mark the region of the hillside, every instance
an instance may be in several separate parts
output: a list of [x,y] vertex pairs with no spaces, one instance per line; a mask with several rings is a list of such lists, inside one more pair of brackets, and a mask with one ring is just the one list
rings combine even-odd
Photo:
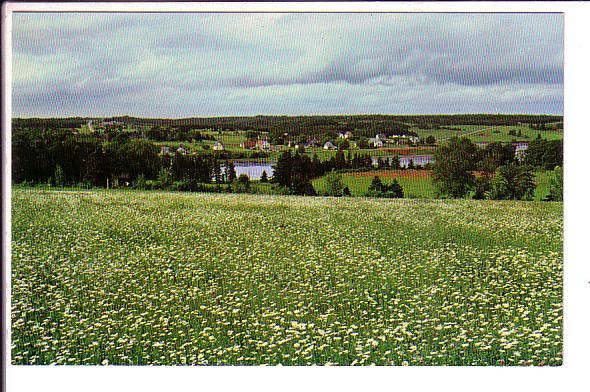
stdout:
[[473,201],[343,199],[281,196],[148,192],[96,191],[73,192],[14,189],[12,197],[12,364],[298,364],[525,365],[562,364],[562,267],[563,222],[562,203]]

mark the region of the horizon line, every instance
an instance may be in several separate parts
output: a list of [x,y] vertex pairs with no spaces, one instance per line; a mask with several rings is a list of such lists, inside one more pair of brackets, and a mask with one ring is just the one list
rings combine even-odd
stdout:
[[407,116],[417,117],[424,116],[453,116],[476,115],[505,116],[547,116],[564,117],[564,114],[536,113],[495,113],[473,112],[467,113],[439,113],[417,114],[388,114],[378,113],[356,114],[348,114],[344,113],[340,114],[277,114],[231,115],[212,115],[181,117],[152,117],[126,114],[99,116],[76,115],[60,116],[12,116],[10,120],[19,119],[50,119],[73,118],[105,118],[126,117],[142,119],[158,119],[177,120],[203,118],[201,119],[220,118],[243,117],[327,117],[358,116],[398,116],[396,117]]

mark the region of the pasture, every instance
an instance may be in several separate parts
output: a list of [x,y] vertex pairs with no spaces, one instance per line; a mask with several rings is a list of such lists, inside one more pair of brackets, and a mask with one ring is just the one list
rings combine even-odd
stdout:
[[[564,134],[563,130],[536,130],[527,125],[496,126],[492,128],[490,126],[482,125],[455,125],[447,127],[453,129],[430,129],[410,128],[417,133],[422,140],[429,136],[434,136],[437,142],[447,140],[455,136],[460,137],[464,136],[475,142],[500,142],[507,143],[515,140],[524,142],[534,140],[539,133],[542,138],[549,140],[558,140],[563,139]],[[509,135],[510,130],[514,130],[517,134],[520,130],[521,136]],[[479,130],[487,129],[491,128],[482,132],[476,133]]]

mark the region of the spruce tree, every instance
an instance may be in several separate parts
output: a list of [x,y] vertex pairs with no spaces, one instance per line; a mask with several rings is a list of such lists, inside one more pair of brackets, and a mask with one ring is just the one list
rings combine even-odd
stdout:
[[379,193],[383,191],[383,184],[381,180],[378,176],[374,176],[370,185],[368,189],[370,193],[371,192],[377,192]]
[[225,170],[226,174],[226,179],[228,183],[232,183],[237,177],[235,166],[232,160],[228,162],[226,162]]

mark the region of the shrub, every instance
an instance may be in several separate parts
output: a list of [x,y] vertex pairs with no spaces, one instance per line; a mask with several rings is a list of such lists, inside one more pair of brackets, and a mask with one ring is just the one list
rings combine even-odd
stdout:
[[488,197],[496,200],[527,200],[532,198],[535,187],[533,172],[530,166],[511,164],[500,166],[492,183],[492,188]]
[[238,178],[233,181],[231,185],[231,191],[235,192],[236,193],[247,193],[250,191],[251,187],[250,183],[249,178],[246,174],[241,174]]
[[139,174],[133,183],[133,188],[138,189],[142,189],[140,190],[146,189],[146,182],[145,175],[143,174]]
[[326,183],[326,196],[333,196],[338,197],[343,196],[344,185],[343,184],[341,175],[333,171],[327,175],[325,179]]
[[378,176],[375,176],[372,181],[366,194],[367,197],[373,197],[396,198],[403,198],[404,194],[403,189],[397,180],[398,179],[394,179],[391,184],[387,185],[382,183],[382,182]]
[[550,181],[550,188],[548,196],[547,195],[546,200],[551,201],[563,201],[563,172],[562,167],[558,166],[553,170],[553,175]]
[[58,163],[55,168],[54,175],[55,186],[62,187],[65,185],[66,181],[65,174],[62,168]]

